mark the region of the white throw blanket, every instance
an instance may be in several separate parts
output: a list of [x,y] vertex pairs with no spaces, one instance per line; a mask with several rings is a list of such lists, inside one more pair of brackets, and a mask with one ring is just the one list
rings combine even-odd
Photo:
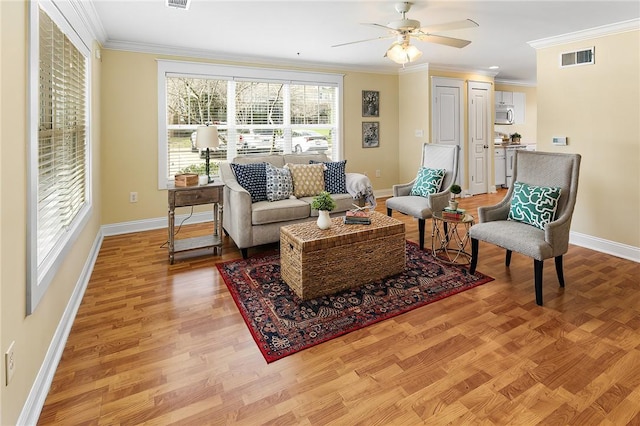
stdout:
[[362,197],[364,197],[366,203],[370,204],[372,209],[375,208],[376,204],[374,193],[369,179],[367,176],[357,173],[346,173],[346,184],[347,192],[355,199]]

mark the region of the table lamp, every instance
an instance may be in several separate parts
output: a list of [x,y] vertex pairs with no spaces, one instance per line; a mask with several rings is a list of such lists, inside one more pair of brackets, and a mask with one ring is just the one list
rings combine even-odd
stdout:
[[219,146],[219,143],[217,127],[212,125],[213,126],[200,126],[197,128],[196,141],[196,145],[198,148],[205,149],[206,174],[209,184],[213,181],[210,176],[210,148],[214,148]]

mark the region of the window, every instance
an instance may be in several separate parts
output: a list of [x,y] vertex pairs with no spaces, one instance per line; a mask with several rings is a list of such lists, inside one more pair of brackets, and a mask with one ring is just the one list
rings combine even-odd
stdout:
[[59,10],[49,2],[31,2],[31,24],[30,67],[32,74],[30,78],[30,93],[29,178],[28,210],[29,214],[27,313],[32,313],[44,293],[63,258],[87,219],[90,207],[90,199],[87,175],[88,161],[88,65],[89,49],[77,39],[72,40],[67,34],[73,33]]
[[296,72],[280,70],[225,66],[168,61],[158,61],[159,137],[158,148],[159,152],[158,185],[163,190],[176,173],[187,172],[204,173],[204,153],[196,147],[195,132],[198,126],[212,124],[218,126],[219,146],[210,150],[212,174],[216,175],[218,161],[230,160],[239,155],[302,152],[325,152],[330,158],[341,159],[340,136],[340,115],[342,75]]

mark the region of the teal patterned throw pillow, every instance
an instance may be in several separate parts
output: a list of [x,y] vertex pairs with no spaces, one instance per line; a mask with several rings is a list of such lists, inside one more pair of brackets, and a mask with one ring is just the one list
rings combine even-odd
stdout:
[[446,171],[445,169],[432,169],[423,167],[419,170],[414,184],[409,195],[427,197],[431,194],[439,192],[441,184],[445,175]]
[[547,187],[535,186],[515,181],[508,219],[529,224],[544,230],[545,225],[554,220],[558,202],[561,192],[561,187]]

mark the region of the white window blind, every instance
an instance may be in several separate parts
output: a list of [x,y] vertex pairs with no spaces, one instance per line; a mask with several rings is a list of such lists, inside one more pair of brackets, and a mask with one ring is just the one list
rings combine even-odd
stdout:
[[86,81],[85,58],[62,32],[58,26],[41,9],[40,14],[40,111],[38,135],[38,264],[41,264],[70,225],[85,201],[85,141],[86,137],[85,92]]
[[32,313],[43,294],[75,237],[88,217],[89,203],[87,171],[88,157],[88,50],[83,44],[81,52],[56,21],[69,25],[61,16],[60,11],[45,4],[55,16],[55,21],[41,4],[36,3],[31,18],[34,25],[31,49],[31,66],[39,68],[31,82],[31,135],[29,153],[30,168],[29,221],[29,276],[27,312]]

